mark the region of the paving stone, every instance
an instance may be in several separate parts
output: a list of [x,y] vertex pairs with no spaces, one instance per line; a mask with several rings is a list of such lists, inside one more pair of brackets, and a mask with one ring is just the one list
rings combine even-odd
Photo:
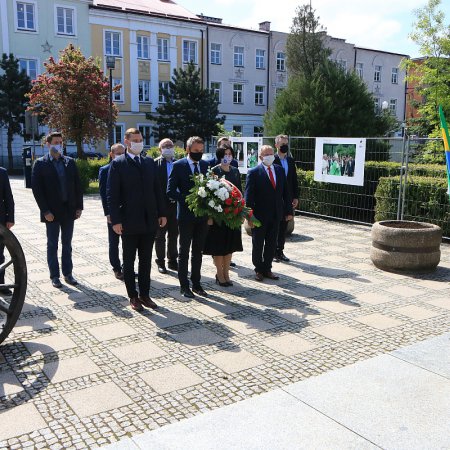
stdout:
[[79,309],[75,309],[67,311],[67,313],[71,318],[77,322],[82,322],[99,319],[112,316],[112,312],[104,309],[103,307],[92,307],[94,308]]
[[133,402],[117,385],[112,382],[102,384],[68,393],[62,394],[62,396],[79,418],[83,418],[87,417],[121,407],[133,403]]
[[320,312],[311,308],[287,308],[289,309],[275,310],[274,309],[273,313],[278,316],[291,322],[296,323],[312,320],[320,317]]
[[47,316],[40,315],[28,318],[19,319],[16,324],[14,330],[15,333],[25,333],[25,332],[41,330],[54,328],[55,326],[54,322]]
[[0,372],[0,397],[7,396],[19,393],[19,392],[23,391],[23,387],[19,381],[16,377],[13,372],[7,371],[9,372]]
[[189,347],[195,347],[199,346],[215,344],[224,340],[224,338],[216,334],[205,328],[195,328],[182,332],[171,335],[176,341]]
[[280,353],[286,356],[292,356],[297,354],[303,352],[310,350],[317,346],[304,339],[295,335],[283,335],[285,336],[274,337],[264,340],[263,344]]
[[312,328],[311,330],[321,335],[338,342],[343,341],[357,337],[362,335],[362,332],[354,328],[347,326],[339,324],[330,324],[328,325],[324,325]]
[[194,306],[194,309],[202,314],[212,318],[222,315],[226,315],[237,311],[236,307],[229,305],[225,305],[223,304],[210,302],[209,304],[203,304],[198,306]]
[[161,357],[168,354],[156,345],[149,341],[144,341],[131,344],[124,345],[119,347],[111,348],[110,351],[125,364],[131,364],[147,360]]
[[205,358],[211,363],[218,367],[225,372],[230,374],[248,369],[265,363],[262,359],[244,350],[237,350],[235,351],[225,351],[216,353]]
[[115,322],[110,324],[93,327],[88,330],[94,337],[100,341],[105,341],[122,337],[129,336],[133,335],[138,333],[138,331],[126,323],[124,322]]
[[92,374],[100,371],[100,369],[88,356],[80,356],[69,359],[65,359],[46,363],[43,368],[43,372],[51,379],[52,383],[57,383],[68,380]]
[[379,292],[375,293],[369,292],[366,292],[362,293],[356,293],[355,296],[355,300],[359,302],[366,303],[372,305],[376,305],[383,304],[389,302],[390,302],[394,299],[392,297],[388,297],[385,293]]
[[408,286],[400,285],[395,285],[395,286],[388,288],[385,289],[386,291],[401,297],[405,297],[409,298],[419,296],[423,296],[426,291],[418,289],[413,288]]
[[431,305],[441,308],[445,309],[450,310],[450,300],[447,298],[435,298],[437,299],[427,300],[426,302]]
[[35,406],[31,403],[16,406],[0,413],[0,421],[1,425],[0,430],[0,442],[4,440],[9,439],[15,436],[21,435],[35,431],[48,426]]
[[406,306],[399,308],[393,309],[393,312],[403,315],[415,320],[420,320],[427,319],[441,315],[440,313],[429,309],[427,309],[413,305],[408,305],[410,306]]
[[40,337],[31,341],[25,342],[23,343],[31,354],[39,352],[44,354],[61,351],[77,347],[77,344],[72,340],[65,334],[61,333],[55,333],[50,335]]
[[342,303],[336,300],[337,301],[327,301],[321,300],[315,303],[318,307],[319,307],[335,313],[339,313],[351,311],[358,309],[358,306],[354,304]]
[[150,321],[160,328],[165,328],[174,326],[190,322],[192,319],[186,315],[167,310],[162,312],[160,307],[158,311],[154,312],[149,318]]
[[234,320],[229,320],[225,319],[221,322],[227,327],[241,334],[246,335],[252,334],[258,332],[267,330],[276,326],[254,316],[247,316]]
[[395,319],[385,315],[377,313],[367,315],[355,317],[354,320],[364,324],[380,330],[384,330],[389,328],[396,327],[403,324],[403,322],[397,319]]
[[204,380],[194,372],[184,365],[182,364],[176,364],[171,366],[139,374],[140,377],[159,394],[165,394],[177,390],[190,387],[202,383]]

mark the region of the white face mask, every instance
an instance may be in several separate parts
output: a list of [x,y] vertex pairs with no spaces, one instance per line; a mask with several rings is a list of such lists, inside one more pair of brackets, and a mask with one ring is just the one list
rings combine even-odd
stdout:
[[168,148],[163,148],[161,151],[162,156],[167,159],[171,159],[173,158],[175,154],[174,149],[173,147],[166,147]]
[[264,165],[269,166],[271,166],[273,163],[275,158],[274,155],[266,155],[268,156],[264,156],[262,160]]
[[50,153],[57,153],[61,154],[62,152],[62,145],[58,144],[56,145],[50,145]]
[[132,154],[137,155],[138,155],[142,152],[143,148],[144,147],[143,142],[131,142],[130,145],[129,150]]
[[231,163],[232,159],[233,159],[232,156],[224,156],[221,162],[226,165]]

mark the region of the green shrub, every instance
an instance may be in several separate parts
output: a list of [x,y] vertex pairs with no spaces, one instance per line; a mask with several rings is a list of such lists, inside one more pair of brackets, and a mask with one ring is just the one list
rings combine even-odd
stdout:
[[[450,236],[450,203],[447,191],[448,187],[445,179],[430,177],[410,176],[407,180],[403,220],[409,220],[427,222],[439,225],[443,230],[445,236]],[[378,187],[375,194],[376,201],[375,216],[375,221],[397,219],[397,204],[399,191],[400,177],[382,177],[379,181]]]
[[104,158],[99,160],[85,160],[77,159],[75,160],[79,173],[82,187],[84,193],[88,192],[89,182],[98,180],[98,176],[100,167],[107,164],[109,162],[107,158]]
[[[158,146],[154,146],[147,150],[147,156],[149,156],[155,159],[156,158],[160,156],[160,151]],[[184,149],[180,147],[175,147],[175,159],[180,159],[186,156],[185,149]]]

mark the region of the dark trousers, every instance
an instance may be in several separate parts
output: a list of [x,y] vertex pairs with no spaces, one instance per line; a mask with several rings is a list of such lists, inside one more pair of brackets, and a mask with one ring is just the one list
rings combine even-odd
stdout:
[[122,235],[123,263],[123,268],[124,280],[129,298],[137,297],[138,293],[136,289],[134,265],[137,250],[139,260],[138,265],[138,278],[139,294],[142,296],[149,296],[150,286],[150,281],[151,259],[155,235],[154,231],[153,233]]
[[286,221],[284,217],[283,219],[279,224],[278,238],[277,241],[276,254],[279,254],[283,252],[285,244],[286,236],[286,232],[288,221]]
[[74,220],[67,220],[63,222],[52,221],[54,222],[46,222],[47,242],[47,261],[50,273],[50,278],[60,278],[60,271],[58,261],[58,248],[59,236],[61,232],[62,253],[61,260],[61,267],[63,276],[67,276],[72,274],[73,267],[72,258],[72,248],[71,244],[73,235],[74,225]]
[[255,271],[264,274],[271,271],[273,259],[274,258],[277,242],[279,222],[275,220],[270,222],[264,223],[260,227],[252,229],[252,262],[255,267]]
[[167,235],[167,258],[169,262],[176,263],[178,255],[177,241],[178,237],[178,224],[176,216],[177,212],[177,203],[171,203],[167,211],[167,222],[166,226],[157,230],[155,238],[155,243],[156,261],[158,265],[163,266],[165,265],[166,246],[166,233]]
[[109,260],[112,267],[114,271],[122,271],[119,255],[119,247],[120,235],[114,232],[113,228],[111,223],[107,223],[108,229],[109,254]]
[[188,288],[189,286],[188,274],[189,254],[191,246],[192,244],[191,259],[191,278],[192,284],[195,288],[200,284],[201,274],[200,274],[202,262],[202,253],[206,239],[208,228],[207,221],[202,219],[189,222],[187,221],[179,222],[179,244],[178,271],[178,276],[181,288]]
[[[0,244],[0,265],[2,265],[5,261],[4,250],[5,246],[4,244]],[[0,284],[4,284],[5,282],[5,270],[1,270],[3,271],[0,271]]]

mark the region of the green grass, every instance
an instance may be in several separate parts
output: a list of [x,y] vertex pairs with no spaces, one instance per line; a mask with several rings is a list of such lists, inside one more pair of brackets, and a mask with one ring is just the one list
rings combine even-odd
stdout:
[[91,181],[90,183],[89,181],[89,186],[85,194],[99,194],[99,182],[97,181]]

